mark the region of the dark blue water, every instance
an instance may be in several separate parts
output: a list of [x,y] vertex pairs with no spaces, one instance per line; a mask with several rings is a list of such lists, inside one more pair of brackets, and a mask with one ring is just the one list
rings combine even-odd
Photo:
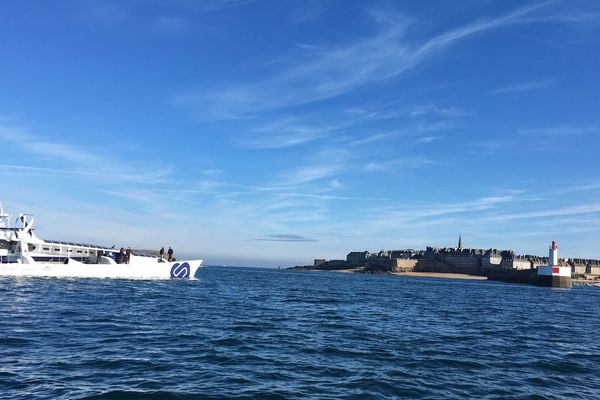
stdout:
[[600,288],[582,287],[566,290],[497,283],[405,277],[208,267],[200,270],[196,281],[158,281],[35,279],[0,278],[0,399],[204,399],[213,398],[266,399],[495,398],[549,398],[600,398]]

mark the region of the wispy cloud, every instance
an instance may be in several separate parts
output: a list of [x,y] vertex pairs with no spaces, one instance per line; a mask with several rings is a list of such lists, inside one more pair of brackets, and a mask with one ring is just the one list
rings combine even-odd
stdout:
[[519,200],[516,194],[510,194],[508,195],[483,197],[473,200],[458,203],[434,204],[426,206],[414,207],[404,207],[400,210],[393,212],[397,216],[402,217],[410,220],[431,217],[436,217],[448,214],[463,213],[467,213],[491,209],[501,204],[511,203]]
[[513,146],[510,140],[507,139],[503,140],[489,140],[479,141],[468,144],[474,153],[485,154],[487,155],[497,153]]
[[35,154],[43,158],[54,159],[58,159],[76,162],[90,163],[98,161],[98,157],[67,144],[46,141],[42,138],[31,134],[21,127],[13,126],[0,125],[0,138],[7,143],[12,143],[31,153]]
[[564,187],[553,191],[548,194],[552,195],[561,195],[580,192],[600,190],[600,182],[588,182],[586,183],[581,183],[576,185]]
[[415,144],[428,144],[440,139],[444,137],[442,136],[424,136],[426,137],[422,137],[415,139]]
[[[556,3],[556,1],[549,1],[522,7],[512,12],[499,17],[487,19],[481,19],[473,23],[462,26],[435,37],[428,41],[418,49],[417,54],[420,57],[428,56],[443,49],[449,45],[464,38],[486,31],[518,24],[526,23],[525,17],[540,9]],[[528,22],[536,21],[536,18],[530,18]]]
[[317,242],[317,240],[294,234],[271,234],[267,236],[269,237],[253,239],[251,240],[257,241],[261,241],[284,242]]
[[[185,6],[189,8],[199,8],[204,11],[213,11],[227,9],[231,8],[236,7],[244,6],[255,2],[257,0],[204,0],[200,2],[194,1],[182,0],[174,2]],[[165,3],[173,4],[173,0],[170,0]]]
[[84,177],[98,181],[132,182],[149,184],[164,182],[172,172],[172,168],[168,166],[127,163],[117,160],[97,155],[96,151],[52,140],[47,140],[40,136],[32,134],[20,127],[0,125],[0,138],[6,143],[10,143],[30,155],[36,157],[36,162],[52,161],[61,163],[63,168],[48,168],[37,165],[4,165],[5,173],[56,176]]
[[489,221],[507,221],[519,219],[528,219],[541,218],[565,216],[585,214],[600,213],[600,203],[589,204],[581,205],[541,210],[522,212],[510,213],[502,214],[486,218]]
[[248,135],[242,138],[238,139],[238,144],[243,147],[257,149],[275,149],[289,147],[303,144],[317,140],[327,136],[340,127],[339,126],[327,125],[312,125],[302,121],[295,117],[286,117],[269,123],[250,129]]
[[367,163],[364,167],[364,171],[371,172],[388,172],[399,171],[405,169],[419,168],[432,165],[435,162],[425,157],[408,157],[406,158],[400,158],[389,160],[375,161]]
[[524,7],[504,16],[478,21],[449,31],[419,43],[409,40],[407,33],[413,21],[409,17],[387,10],[371,10],[371,14],[378,27],[377,33],[369,38],[343,44],[330,46],[317,46],[307,49],[299,55],[289,55],[287,66],[272,78],[251,84],[234,86],[220,90],[208,91],[202,94],[183,94],[175,97],[174,101],[178,104],[192,107],[197,112],[207,117],[216,118],[228,118],[264,110],[283,108],[335,97],[348,92],[365,84],[389,79],[397,76],[414,67],[460,40],[484,31],[522,23],[522,18],[552,3],[548,2]]
[[224,172],[220,169],[214,168],[209,168],[201,171],[201,172],[203,175],[212,177],[217,176],[223,173]]
[[94,4],[84,4],[83,11],[84,15],[106,22],[113,22],[139,14],[139,10],[143,8],[146,12],[159,17],[163,15],[167,12],[172,12],[176,11],[189,13],[194,11],[199,12],[213,12],[243,6],[255,2],[255,0],[205,0],[201,1],[179,0],[126,0],[110,1],[94,2]]
[[555,85],[556,80],[552,78],[548,78],[544,79],[539,79],[523,82],[513,83],[509,85],[491,90],[489,93],[492,94],[506,94],[523,92],[544,89]]
[[328,9],[330,5],[330,0],[306,0],[299,3],[295,2],[291,2],[292,11],[294,20],[298,23],[303,23],[310,22],[316,20],[324,14]]
[[306,165],[298,167],[286,172],[282,176],[282,184],[286,186],[289,185],[297,185],[311,182],[325,178],[329,178],[338,174],[344,170],[344,164],[340,163],[327,163],[325,162],[321,164]]
[[521,129],[517,132],[521,135],[532,136],[568,136],[575,135],[596,134],[600,133],[600,127],[596,126],[575,126],[564,125],[560,126],[539,128],[527,128]]
[[441,107],[434,104],[429,104],[425,105],[415,106],[407,108],[407,112],[410,117],[414,118],[418,118],[429,115],[432,115],[452,118],[465,116],[466,114],[464,111],[457,107]]
[[172,170],[169,166],[163,169],[151,168],[138,171],[125,171],[119,167],[114,165],[103,168],[91,168],[65,169],[39,167],[9,164],[0,164],[1,169],[0,174],[21,175],[64,178],[85,178],[89,181],[103,181],[109,183],[120,183],[127,182],[131,183],[148,184],[164,183],[171,174]]
[[182,16],[171,15],[169,16],[165,15],[156,17],[155,24],[156,28],[163,31],[168,31],[176,33],[183,32],[189,29],[191,25],[191,21],[186,18]]
[[376,132],[357,139],[352,140],[347,144],[350,146],[361,146],[393,138],[399,134],[399,132]]
[[371,210],[369,218],[365,223],[372,229],[378,230],[395,229],[408,226],[414,227],[433,226],[441,226],[449,223],[459,226],[469,221],[474,222],[473,216],[483,212],[492,210],[522,201],[518,191],[508,194],[496,196],[488,196],[460,202],[436,203],[421,205],[410,205],[408,204],[391,207],[381,207]]
[[200,1],[178,0],[109,0],[100,2],[84,2],[80,4],[80,13],[86,18],[98,22],[111,25],[126,24],[157,32],[178,34],[200,29],[204,32],[210,32],[216,30],[206,23],[204,16],[228,10],[232,8],[241,7],[254,2],[256,0],[204,0]]
[[[593,5],[597,7],[597,3],[592,4],[586,4],[589,6],[587,11],[573,10],[568,10],[561,13],[543,16],[539,16],[534,18],[524,18],[523,22],[542,23],[546,22],[553,23],[560,23],[577,24],[575,26],[589,28],[589,26],[597,27],[598,22],[600,22],[600,10],[592,10]],[[555,1],[556,3],[561,1]]]

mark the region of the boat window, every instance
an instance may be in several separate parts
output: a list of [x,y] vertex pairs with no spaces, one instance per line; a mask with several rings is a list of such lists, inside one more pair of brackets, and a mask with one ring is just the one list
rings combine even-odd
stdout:
[[43,249],[44,251],[48,251],[51,249],[47,247],[44,247]]
[[60,248],[54,248],[55,253],[56,252],[59,252],[60,250]]

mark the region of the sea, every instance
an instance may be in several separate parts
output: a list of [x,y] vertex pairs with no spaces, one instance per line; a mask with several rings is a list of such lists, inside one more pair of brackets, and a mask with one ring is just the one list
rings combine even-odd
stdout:
[[580,286],[565,290],[496,282],[381,275],[353,274],[210,266],[199,269],[195,280],[168,280],[164,281],[85,279],[0,278],[0,399],[440,399],[600,399],[600,288]]

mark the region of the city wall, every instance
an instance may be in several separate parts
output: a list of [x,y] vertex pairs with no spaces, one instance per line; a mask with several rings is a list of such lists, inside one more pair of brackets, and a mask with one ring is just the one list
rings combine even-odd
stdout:
[[[535,271],[538,266],[548,265],[548,257],[542,257],[531,255],[517,255],[511,250],[455,248],[443,248],[427,247],[426,250],[417,251],[410,249],[388,251],[384,250],[374,253],[367,251],[350,252],[344,260],[335,260],[315,259],[313,266],[295,267],[305,269],[332,270],[353,269],[366,272],[422,272],[457,273],[484,276],[504,276],[517,281],[526,280],[529,275],[528,271]],[[558,263],[570,266],[573,275],[583,276],[600,276],[600,261],[587,259],[563,259]],[[514,273],[514,278],[509,271],[526,271],[522,273]]]

